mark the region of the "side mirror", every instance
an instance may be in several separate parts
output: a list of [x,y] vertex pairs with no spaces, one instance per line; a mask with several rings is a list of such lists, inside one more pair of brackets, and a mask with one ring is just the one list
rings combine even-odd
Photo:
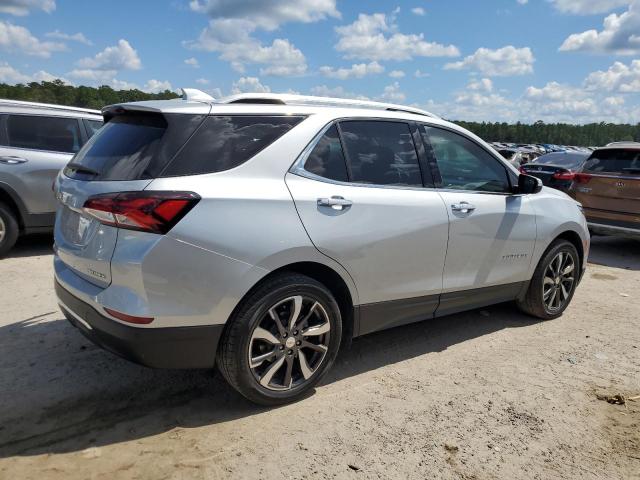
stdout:
[[529,175],[524,174],[520,174],[518,178],[518,189],[517,193],[522,194],[534,194],[540,192],[542,189],[543,183],[539,178]]

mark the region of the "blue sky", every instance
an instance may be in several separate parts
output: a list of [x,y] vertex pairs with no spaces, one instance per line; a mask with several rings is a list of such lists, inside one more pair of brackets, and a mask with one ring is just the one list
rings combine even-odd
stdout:
[[110,85],[116,88],[139,88],[149,91],[186,86],[201,88],[216,97],[246,91],[265,91],[366,98],[425,107],[447,118],[496,121],[640,122],[640,0],[414,0],[410,1],[270,0],[140,0],[134,1],[0,0],[0,82],[15,83],[61,78],[74,85]]

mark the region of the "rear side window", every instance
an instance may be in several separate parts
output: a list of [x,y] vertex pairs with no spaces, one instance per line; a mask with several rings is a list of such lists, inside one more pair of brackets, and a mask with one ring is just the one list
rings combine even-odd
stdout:
[[7,119],[7,144],[12,147],[68,153],[75,153],[81,148],[81,140],[78,120],[76,118],[39,116],[33,115],[9,115]]
[[116,115],[95,133],[65,169],[65,174],[73,178],[88,180],[130,180],[149,179],[158,177],[188,138],[204,120],[205,115],[131,113]]
[[161,176],[179,176],[219,172],[233,168],[247,161],[279,138],[304,119],[300,116],[209,116],[175,159],[167,167]]
[[304,167],[306,171],[325,178],[337,181],[347,182],[348,178],[345,160],[338,132],[336,126],[332,125],[325,133],[313,149],[305,162]]
[[85,119],[84,121],[85,123],[87,134],[89,138],[93,136],[103,125],[103,121],[91,120]]
[[345,121],[340,123],[340,127],[351,175],[351,182],[381,185],[410,186],[423,187],[418,160],[409,125],[402,122],[378,121]]
[[640,150],[626,149],[608,149],[604,150],[595,150],[584,166],[583,170],[587,172],[602,173],[630,174],[635,175],[640,174]]

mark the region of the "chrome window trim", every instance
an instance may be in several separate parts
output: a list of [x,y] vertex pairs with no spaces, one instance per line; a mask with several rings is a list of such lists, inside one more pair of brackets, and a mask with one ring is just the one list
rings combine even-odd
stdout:
[[[303,150],[288,171],[289,172],[298,176],[325,183],[344,186],[374,188],[399,190],[408,190],[421,191],[428,190],[432,191],[436,189],[426,185],[418,186],[388,185],[370,184],[354,182],[344,182],[331,179],[314,174],[304,169],[304,164],[315,147],[329,129],[334,125],[342,121],[383,121],[401,123],[406,123],[409,127],[412,121],[401,119],[378,117],[343,117],[333,119],[320,130]],[[342,155],[345,155],[345,163],[346,157],[344,150]]]

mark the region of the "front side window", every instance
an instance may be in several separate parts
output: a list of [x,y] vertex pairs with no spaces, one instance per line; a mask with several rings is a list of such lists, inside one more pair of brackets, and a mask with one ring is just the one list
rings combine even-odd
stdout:
[[303,167],[306,171],[321,177],[337,181],[348,182],[348,177],[345,160],[338,132],[336,126],[332,125],[324,134],[315,146],[307,158]]
[[339,123],[343,142],[347,155],[351,182],[368,184],[419,187],[423,186],[417,155],[408,123],[387,121],[344,121]]
[[505,167],[496,159],[474,142],[463,136],[445,129],[423,126],[423,134],[426,142],[431,145],[433,152],[435,156],[442,180],[442,188],[460,190],[487,192],[510,192],[510,185]]
[[78,120],[74,118],[37,116],[33,115],[8,115],[7,122],[7,140],[8,146],[12,147],[68,153],[75,153],[81,148],[81,141]]

